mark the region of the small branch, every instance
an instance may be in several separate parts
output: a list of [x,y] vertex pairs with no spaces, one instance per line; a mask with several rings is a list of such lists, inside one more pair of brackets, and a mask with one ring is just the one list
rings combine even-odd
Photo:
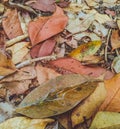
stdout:
[[[56,59],[56,55],[50,55],[52,56],[48,56],[36,58],[28,60],[25,61],[17,65],[16,66],[17,69],[19,69],[23,67],[27,66],[35,62],[43,60],[47,60]],[[5,76],[0,76],[0,80],[1,80],[6,77],[9,75]]]

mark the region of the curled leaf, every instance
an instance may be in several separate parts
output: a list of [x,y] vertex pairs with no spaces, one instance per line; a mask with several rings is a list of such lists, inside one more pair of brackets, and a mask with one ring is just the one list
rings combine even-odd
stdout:
[[35,21],[30,22],[28,28],[29,35],[32,43],[32,45],[34,45],[38,44],[38,43],[43,41],[61,32],[65,27],[67,23],[68,19],[66,15],[65,15],[63,11],[60,7],[56,6],[56,10],[54,14],[52,16],[46,17],[40,17]]
[[99,49],[101,45],[101,41],[93,41],[91,42],[85,43],[81,45],[77,48],[72,51],[69,55],[71,57],[76,59],[80,61],[82,61],[84,58],[85,57],[92,55],[94,55]]

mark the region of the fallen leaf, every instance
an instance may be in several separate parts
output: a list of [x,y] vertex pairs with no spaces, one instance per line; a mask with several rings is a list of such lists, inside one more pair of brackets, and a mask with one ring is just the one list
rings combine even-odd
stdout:
[[46,12],[54,12],[55,10],[55,0],[38,0],[34,1],[28,5],[30,6],[35,9],[36,9]]
[[10,119],[9,119],[4,122],[0,124],[0,128],[3,129],[4,128],[5,129],[9,129],[7,128],[12,129],[20,128],[23,129],[31,129],[29,128],[34,129],[45,129],[46,125],[51,123],[55,121],[52,119],[32,119],[24,117],[15,117]]
[[120,31],[120,20],[117,20],[117,24]]
[[120,48],[120,31],[118,30],[112,30],[111,41],[112,50],[119,48]]
[[34,66],[27,66],[20,69],[20,70],[10,76],[8,76],[0,81],[1,83],[6,82],[17,81],[21,81],[25,80],[34,79],[36,76],[36,72]]
[[44,82],[54,78],[58,76],[60,76],[60,74],[56,72],[52,69],[38,65],[34,68],[36,68],[37,78],[38,81],[40,85],[41,84]]
[[6,18],[2,20],[2,24],[3,28],[9,39],[12,39],[18,36],[23,35],[22,28],[21,30],[20,22],[18,16],[17,10],[15,9],[13,10],[7,9],[6,13],[4,15]]
[[35,21],[30,22],[28,28],[29,35],[33,46],[53,36],[61,32],[65,27],[67,23],[68,19],[66,15],[65,15],[63,11],[60,7],[56,6],[56,10],[54,14],[52,16],[46,17],[40,17]]
[[51,38],[52,39],[49,39],[47,40],[42,43],[35,46],[31,49],[30,54],[31,54],[32,58],[46,56],[51,55],[53,51],[56,44],[56,41],[55,40]]
[[[12,52],[12,60],[14,64],[20,63],[25,56],[26,56],[29,51],[29,49],[27,47],[29,46],[29,42],[20,42],[8,48],[7,50],[11,50]],[[18,59],[18,57],[19,57],[19,58]]]
[[[44,83],[39,87],[34,90],[24,99],[16,110],[17,113],[23,114],[32,118],[43,118],[52,116],[60,114],[67,111],[71,109],[88,96],[93,92],[96,87],[96,81],[91,82],[91,80],[89,83],[85,83],[86,81],[88,82],[88,76],[87,78],[80,75],[74,74],[69,74],[71,75],[67,75],[59,76],[54,79],[50,80],[45,83]],[[72,97],[71,95],[72,93]],[[45,109],[45,113],[44,111]],[[79,89],[81,90],[78,90]]]
[[86,43],[85,43],[81,45],[75,49],[70,53],[69,53],[68,57],[69,56],[78,60],[81,61],[85,61],[83,60],[84,58],[85,57],[90,56],[95,54],[99,49],[102,43],[100,42],[102,41],[94,41]]
[[0,75],[3,76],[13,73],[16,71],[16,68],[14,64],[11,59],[7,56],[7,53],[0,52]]
[[74,73],[78,73],[84,75],[88,75],[94,77],[99,77],[99,76],[104,74],[106,76],[103,78],[108,79],[112,77],[113,77],[114,74],[112,72],[108,71],[105,69],[97,66],[95,67],[85,66],[83,65],[78,61],[72,58],[60,58],[53,61],[50,61],[47,65],[52,68],[59,72],[59,73],[63,71],[63,73],[65,73],[64,71],[68,71]]
[[[67,111],[68,111],[73,108],[84,99],[92,93],[95,88],[96,84],[97,83],[86,83],[88,84],[84,84],[80,86],[76,86],[72,88],[68,89],[61,90],[55,93],[55,92],[52,93],[48,95],[48,97],[43,101],[41,101],[37,104],[36,104],[29,106],[21,108],[18,108],[17,107],[16,112],[27,116],[31,118],[44,118],[61,114]],[[81,88],[80,89],[80,90],[77,89]],[[71,95],[72,93],[72,97]]]
[[98,112],[95,117],[89,129],[119,129],[120,127],[120,113],[110,112]]
[[87,119],[88,119],[94,115],[98,109],[99,107],[105,99],[106,95],[106,90],[104,86],[104,83],[102,82],[100,82],[95,90],[90,96],[77,106],[73,111],[71,115],[72,125],[73,127],[76,126],[76,125],[84,122],[84,118]]
[[[116,74],[114,77],[108,80],[105,80],[105,86],[107,91],[107,95],[105,100],[101,106],[99,110],[104,110],[109,111],[120,112],[120,106],[117,100],[119,98],[120,94],[119,95],[120,91],[119,93],[120,89],[120,84],[119,86],[120,82],[120,74]],[[115,101],[114,99],[115,96]]]

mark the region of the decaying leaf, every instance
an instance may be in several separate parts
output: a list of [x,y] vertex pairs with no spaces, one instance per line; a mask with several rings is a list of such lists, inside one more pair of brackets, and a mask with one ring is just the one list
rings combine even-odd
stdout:
[[120,113],[110,112],[98,112],[95,117],[90,127],[90,129],[119,129],[120,127]]
[[[69,75],[65,75],[56,77],[56,78],[46,82],[47,83],[43,83],[41,86],[37,88],[26,97],[16,110],[16,112],[30,117],[33,118],[43,118],[57,115],[65,112],[73,108],[74,107],[84,99],[90,95],[95,89],[97,85],[98,82],[96,81],[90,82],[89,83],[87,78],[83,76],[75,74],[71,74]],[[71,95],[72,93],[72,97]]]
[[111,41],[111,45],[113,50],[119,48],[120,48],[120,31],[118,30],[112,30]]
[[13,73],[16,71],[16,68],[14,64],[11,59],[7,56],[7,52],[6,54],[1,52],[0,53],[0,75],[3,76]]
[[7,128],[12,129],[18,129],[16,128],[25,129],[45,129],[46,125],[51,123],[55,121],[52,119],[32,119],[24,117],[15,117],[10,119],[9,119],[6,121],[0,124],[0,128],[3,129],[9,129]]
[[90,56],[95,54],[99,49],[101,45],[101,41],[93,41],[91,42],[85,43],[81,45],[72,51],[69,55],[69,56],[78,60],[81,61],[85,58],[84,57]]
[[73,111],[71,116],[72,124],[73,127],[76,126],[76,125],[81,123],[84,122],[85,119],[88,119],[93,116],[96,111],[97,111],[99,107],[105,99],[106,95],[106,90],[104,86],[104,83],[102,82],[100,83],[98,83],[98,85],[94,92],[86,99],[76,107]]
[[23,35],[23,33],[21,28],[20,23],[18,16],[17,10],[16,9],[12,10],[8,9],[4,15],[6,18],[2,20],[2,24],[3,28],[9,39],[12,39],[18,36]]
[[107,95],[105,100],[101,106],[99,110],[104,110],[109,111],[120,112],[120,108],[119,101],[120,91],[119,93],[120,89],[120,74],[116,74],[114,77],[108,80],[105,80],[105,86],[107,91]]
[[[19,43],[18,43],[8,48],[8,50],[11,50],[12,52],[12,60],[14,64],[20,63],[25,56],[25,54],[26,56],[29,51],[29,49],[27,47],[29,46],[29,42],[21,42]],[[18,59],[18,57],[19,57],[19,58]]]
[[108,79],[112,77],[113,77],[114,74],[111,72],[103,68],[97,66],[95,67],[85,66],[83,65],[78,61],[72,58],[60,58],[53,61],[50,61],[49,63],[50,65],[48,66],[63,74],[65,74],[67,70],[67,72],[69,72],[76,73],[84,75],[88,75],[94,77],[99,77],[99,76],[104,74],[106,76],[103,78]]
[[65,15],[63,11],[60,7],[56,6],[56,10],[54,14],[52,16],[46,17],[40,17],[35,21],[30,22],[29,25],[28,30],[29,34],[32,44],[32,45],[36,45],[36,44],[45,40],[61,32],[65,27],[67,23],[68,19],[66,15]]
[[45,67],[43,67],[39,65],[36,66],[37,79],[40,85],[41,84],[44,82],[54,78],[58,76],[60,76],[60,74],[56,72],[52,69]]

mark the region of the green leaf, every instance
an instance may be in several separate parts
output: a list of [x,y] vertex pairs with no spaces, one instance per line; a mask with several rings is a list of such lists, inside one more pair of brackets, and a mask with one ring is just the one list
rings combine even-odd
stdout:
[[54,79],[50,80],[34,90],[26,97],[16,110],[16,112],[27,116],[31,118],[44,118],[57,115],[65,112],[73,108],[84,99],[90,95],[95,89],[97,85],[98,81],[94,81],[87,77],[77,74],[71,74],[67,75],[59,76]]
[[90,127],[90,129],[120,129],[120,113],[110,112],[98,112],[95,117]]
[[76,59],[80,61],[84,61],[84,58],[95,54],[99,49],[100,48],[102,43],[100,42],[102,41],[93,41],[91,42],[85,43],[81,45],[77,48],[72,51],[69,55],[71,57]]

